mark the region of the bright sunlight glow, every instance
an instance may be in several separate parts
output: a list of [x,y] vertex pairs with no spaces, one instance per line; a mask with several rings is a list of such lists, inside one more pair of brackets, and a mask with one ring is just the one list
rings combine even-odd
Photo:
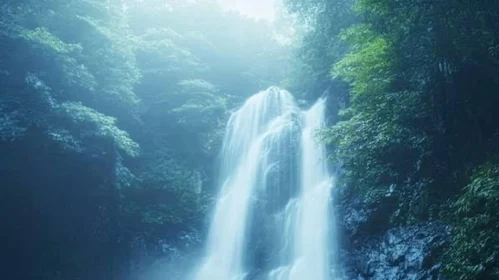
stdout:
[[258,19],[265,19],[271,21],[275,20],[275,10],[276,0],[216,0],[224,9],[237,11],[246,16]]

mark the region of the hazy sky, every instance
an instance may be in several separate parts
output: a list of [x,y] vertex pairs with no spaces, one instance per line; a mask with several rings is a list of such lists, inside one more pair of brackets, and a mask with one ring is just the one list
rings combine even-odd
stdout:
[[275,4],[276,0],[217,0],[221,6],[227,9],[235,10],[241,13],[254,18],[273,20],[275,16]]

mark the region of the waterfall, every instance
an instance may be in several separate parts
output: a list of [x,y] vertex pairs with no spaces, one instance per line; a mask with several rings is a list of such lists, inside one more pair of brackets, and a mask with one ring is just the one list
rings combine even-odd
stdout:
[[316,142],[314,135],[316,131],[324,126],[324,110],[325,104],[324,100],[319,100],[313,107],[304,113],[304,124],[301,142],[302,151],[301,170],[301,185],[300,206],[297,226],[295,230],[295,245],[294,262],[289,279],[297,280],[306,279],[324,280],[329,279],[328,270],[329,265],[328,256],[329,252],[328,231],[329,196],[332,183],[332,179],[328,172],[326,161],[326,150],[324,145]]
[[321,99],[307,111],[300,111],[290,93],[275,86],[251,96],[238,111],[232,114],[227,126],[221,155],[222,163],[220,174],[220,191],[211,221],[206,248],[205,257],[196,271],[193,280],[228,280],[257,279],[280,280],[329,280],[328,238],[329,206],[329,195],[332,184],[325,159],[326,153],[324,145],[316,142],[314,137],[315,131],[324,125],[325,102]]

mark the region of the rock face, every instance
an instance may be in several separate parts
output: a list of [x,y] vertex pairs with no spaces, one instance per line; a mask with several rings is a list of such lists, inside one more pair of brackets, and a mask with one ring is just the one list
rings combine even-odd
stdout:
[[343,265],[346,279],[374,279],[379,280],[394,279],[425,279],[432,280],[443,279],[440,275],[440,258],[444,249],[447,245],[449,236],[448,229],[445,225],[437,223],[427,223],[419,225],[407,227],[393,228],[382,234],[366,239],[350,249],[343,249],[342,254],[347,257],[342,259],[346,260]]
[[441,257],[450,240],[450,227],[440,222],[429,222],[403,227],[392,227],[389,222],[391,198],[387,196],[376,205],[365,206],[358,200],[350,201],[337,204],[336,210],[338,223],[338,232],[340,236],[340,247],[338,257],[341,279],[398,280],[439,280],[444,278],[440,275]]

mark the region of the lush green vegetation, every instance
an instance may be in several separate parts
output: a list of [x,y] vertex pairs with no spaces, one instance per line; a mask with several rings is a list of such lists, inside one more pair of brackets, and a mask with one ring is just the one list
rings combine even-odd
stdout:
[[446,271],[448,275],[456,279],[494,279],[499,277],[499,267],[497,263],[499,240],[499,215],[497,211],[497,206],[499,202],[499,166],[496,161],[491,161],[479,167],[473,175],[469,184],[464,187],[462,194],[453,206],[455,213],[455,233],[451,247],[446,254]]
[[[325,77],[323,69],[329,67],[330,87],[339,88],[345,81],[349,86],[346,106],[340,112],[340,121],[323,132],[323,139],[335,147],[331,157],[343,165],[341,181],[348,185],[352,196],[362,195],[367,203],[375,205],[388,196],[398,198],[386,215],[389,225],[396,225],[443,219],[454,226],[452,245],[445,259],[446,272],[451,279],[493,279],[497,277],[497,227],[496,210],[491,206],[498,200],[497,167],[491,160],[497,156],[499,131],[498,119],[499,91],[499,27],[496,19],[499,15],[498,3],[491,1],[380,1],[363,0],[355,1],[309,1],[289,0],[287,4],[305,18],[314,20],[316,27],[308,36],[317,40],[306,40],[300,48],[301,53],[325,47],[323,54],[337,53],[336,57],[327,55],[322,69],[315,69],[316,76]],[[301,56],[302,63],[316,65],[317,55]],[[348,44],[346,52],[338,41]],[[335,92],[338,97],[344,92]]]
[[404,225],[440,219],[453,226],[453,239],[444,259],[445,273],[452,279],[494,279],[498,277],[498,238],[499,162],[499,1],[349,0],[284,0],[286,8],[298,18],[294,29],[300,39],[284,45],[275,32],[289,32],[292,17],[283,15],[272,24],[224,11],[211,1],[115,0],[5,0],[0,5],[0,210],[3,215],[4,266],[13,268],[11,279],[121,279],[132,256],[130,249],[138,235],[143,239],[151,254],[160,254],[158,239],[176,240],[181,233],[201,226],[212,201],[215,163],[228,113],[251,94],[271,85],[282,84],[301,98],[312,100],[327,93],[332,125],[320,135],[331,147],[331,159],[342,164],[340,182],[348,186],[348,198],[359,197],[369,206],[387,202],[386,226]]
[[0,5],[0,81],[2,89],[0,96],[0,174],[1,178],[0,209],[6,219],[3,223],[5,248],[2,253],[15,279],[123,279],[127,274],[134,240],[141,237],[151,257],[162,252],[158,239],[168,239],[173,243],[182,233],[201,226],[211,201],[215,158],[218,152],[228,111],[251,94],[283,79],[286,60],[285,46],[276,42],[271,25],[224,11],[212,2],[190,3],[183,1],[135,1],[49,0],[3,1]]

